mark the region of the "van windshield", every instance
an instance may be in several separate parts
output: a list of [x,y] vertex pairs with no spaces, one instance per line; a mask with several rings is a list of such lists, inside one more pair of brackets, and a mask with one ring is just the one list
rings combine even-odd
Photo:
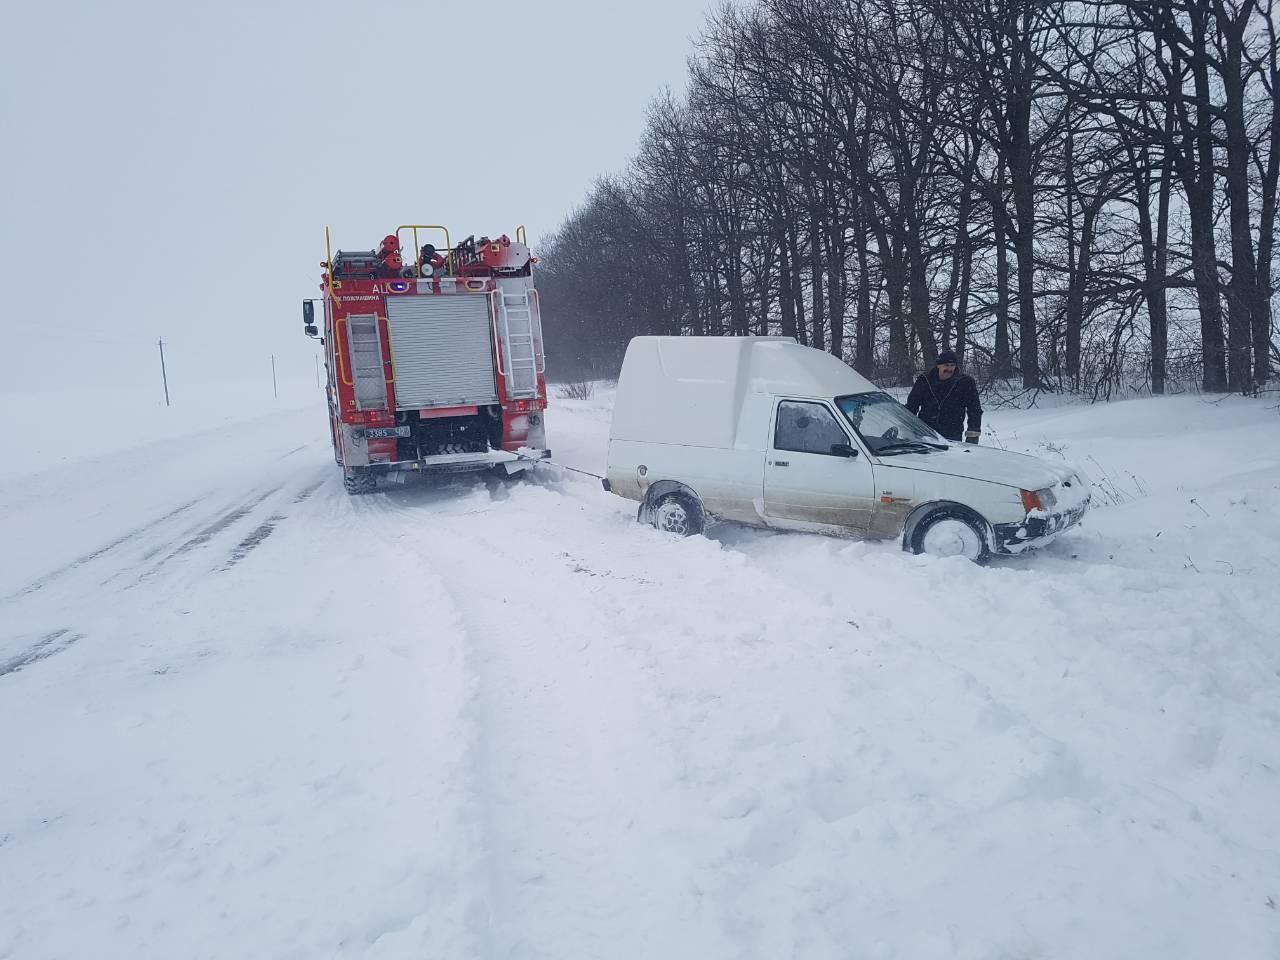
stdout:
[[835,398],[837,405],[872,453],[890,450],[946,448],[945,442],[931,429],[888,394],[881,392],[870,392]]

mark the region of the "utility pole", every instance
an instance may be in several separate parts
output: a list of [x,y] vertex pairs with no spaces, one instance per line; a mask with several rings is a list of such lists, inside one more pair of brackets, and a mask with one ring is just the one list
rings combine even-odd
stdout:
[[164,356],[163,345],[163,340],[161,337],[158,342],[162,372],[162,380],[164,387],[164,391],[166,407],[170,407],[170,400],[167,382],[167,375]]
[[315,363],[315,371],[316,387],[318,388],[321,386],[320,379],[318,359],[318,356],[313,354],[313,359]]
[[271,357],[272,379],[273,383],[273,394],[276,399],[278,399],[278,393],[276,375],[275,358],[273,353]]

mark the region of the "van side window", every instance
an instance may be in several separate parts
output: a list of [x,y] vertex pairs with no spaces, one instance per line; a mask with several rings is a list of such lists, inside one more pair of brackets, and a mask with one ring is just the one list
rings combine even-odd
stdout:
[[779,403],[773,448],[780,450],[830,455],[832,444],[850,444],[849,437],[828,409],[821,404],[790,401],[783,401]]

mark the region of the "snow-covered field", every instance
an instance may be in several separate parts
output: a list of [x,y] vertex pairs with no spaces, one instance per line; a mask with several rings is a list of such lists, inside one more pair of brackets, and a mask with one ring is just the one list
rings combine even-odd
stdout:
[[[989,442],[1075,460],[1098,484],[1087,524],[1038,555],[982,566],[906,556],[896,546],[719,527],[707,537],[676,541],[634,523],[634,508],[576,473],[522,481],[410,485],[356,500],[343,494],[319,406],[267,408],[199,432],[134,430],[100,418],[89,460],[62,454],[7,465],[0,488],[0,958],[699,958],[1276,958],[1280,938],[1280,412],[1264,402],[1178,398],[988,414]],[[600,473],[607,441],[608,396],[554,403],[547,422],[559,461]]]

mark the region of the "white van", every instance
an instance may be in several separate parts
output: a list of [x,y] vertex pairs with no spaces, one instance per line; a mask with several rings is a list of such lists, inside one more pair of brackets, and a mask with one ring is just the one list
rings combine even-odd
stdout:
[[679,535],[697,535],[712,518],[764,527],[879,539],[901,538],[904,548],[920,553],[981,559],[992,553],[1014,554],[1046,543],[1081,520],[1090,500],[1088,481],[1071,470],[1016,452],[946,441],[888,395],[833,356],[779,337],[639,337],[630,341],[618,383],[609,444],[606,489],[641,504],[637,518]]

